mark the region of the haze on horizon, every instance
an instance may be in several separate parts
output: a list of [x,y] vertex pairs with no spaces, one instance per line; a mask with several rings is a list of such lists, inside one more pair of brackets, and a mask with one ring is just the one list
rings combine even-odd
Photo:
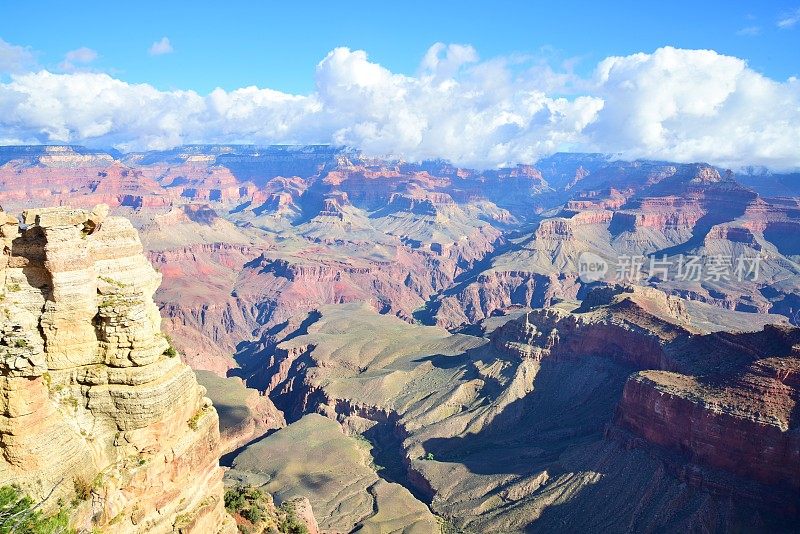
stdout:
[[[556,7],[505,2],[490,10],[478,3],[445,3],[429,8],[417,4],[400,13],[396,8],[352,4],[342,9],[318,5],[311,15],[285,5],[233,3],[226,10],[248,16],[225,17],[202,3],[188,12],[168,5],[155,22],[148,6],[128,16],[115,6],[67,12],[56,3],[43,7],[46,15],[34,19],[26,6],[7,6],[0,28],[0,144],[66,143],[131,150],[163,149],[191,143],[300,144],[325,143],[352,146],[372,155],[394,155],[410,160],[440,158],[478,168],[529,162],[559,151],[611,153],[626,158],[644,158],[684,162],[701,161],[732,168],[755,165],[777,170],[800,170],[800,84],[796,52],[800,47],[800,6],[785,1],[755,7],[744,3],[672,4],[668,7],[621,5],[613,11],[595,6],[580,10],[568,2]],[[298,19],[305,31],[296,32]]]

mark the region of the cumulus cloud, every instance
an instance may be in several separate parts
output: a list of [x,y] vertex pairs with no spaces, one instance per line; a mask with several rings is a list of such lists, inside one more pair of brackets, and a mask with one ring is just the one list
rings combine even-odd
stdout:
[[125,150],[160,149],[186,143],[333,143],[353,146],[375,155],[395,155],[412,160],[443,157],[463,165],[485,167],[532,161],[556,151],[602,151],[633,157],[709,162],[734,167],[753,164],[779,169],[800,168],[800,81],[777,82],[749,69],[743,60],[709,51],[662,48],[652,53],[608,58],[599,63],[590,79],[577,80],[573,73],[520,68],[510,58],[481,59],[471,46],[435,43],[425,55],[415,75],[397,74],[370,60],[365,51],[335,48],[316,66],[314,91],[307,95],[294,95],[254,86],[228,91],[217,89],[205,96],[192,91],[162,91],[146,84],[131,84],[101,73],[52,74],[46,71],[13,75],[8,83],[0,83],[0,138],[44,142],[64,142],[116,147]]
[[781,84],[749,69],[743,60],[707,50],[683,50],[666,47],[653,53],[607,58],[598,65],[596,72],[596,94],[606,102],[603,113],[586,131],[592,147],[599,150],[620,152],[627,157],[658,158],[679,161],[708,161],[737,168],[752,162],[783,169],[800,167],[800,82],[793,78]]
[[33,53],[29,48],[11,44],[0,38],[0,74],[7,73],[14,73],[21,72],[29,68],[35,64],[35,58]]
[[149,54],[153,56],[160,55],[168,54],[174,51],[172,46],[168,37],[164,36],[159,40],[153,43],[149,49]]
[[443,80],[453,78],[464,65],[477,62],[479,58],[477,52],[473,47],[468,45],[454,44],[435,43],[426,53],[422,60],[420,67],[422,76],[429,76],[434,79]]
[[59,69],[65,72],[73,72],[90,63],[96,60],[98,56],[97,52],[90,48],[83,47],[67,52],[63,61],[59,65]]

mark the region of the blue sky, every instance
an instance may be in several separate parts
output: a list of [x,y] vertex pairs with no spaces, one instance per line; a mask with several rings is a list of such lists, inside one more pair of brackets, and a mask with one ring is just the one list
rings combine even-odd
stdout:
[[[251,85],[304,94],[314,90],[314,66],[338,45],[368,51],[370,58],[395,72],[414,74],[425,51],[435,42],[471,44],[482,58],[516,53],[531,55],[557,64],[574,59],[577,72],[588,73],[602,57],[652,51],[664,45],[691,49],[706,48],[747,60],[751,68],[779,81],[800,74],[800,31],[778,28],[778,22],[797,12],[800,2],[766,1],[575,2],[563,0],[555,2],[493,1],[392,2],[370,1],[245,2],[233,0],[225,2],[111,2],[3,1],[0,37],[10,43],[32,48],[40,65],[55,71],[68,51],[86,47],[98,53],[91,65],[129,82],[147,82],[161,89],[193,89],[204,94],[219,86],[228,90]],[[148,55],[149,46],[166,35],[175,52],[156,56]]]
[[163,149],[190,143],[329,143],[355,147],[369,154],[418,160],[438,157],[478,168],[531,162],[558,151],[606,152],[620,157],[706,162],[735,169],[753,165],[779,170],[800,170],[800,1],[547,2],[473,1],[414,2],[222,2],[14,2],[0,0],[0,144],[68,143],[131,150]]

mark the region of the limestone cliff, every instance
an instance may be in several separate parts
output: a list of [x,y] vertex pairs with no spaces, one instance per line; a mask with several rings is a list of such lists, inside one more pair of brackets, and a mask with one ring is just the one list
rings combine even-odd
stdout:
[[2,288],[0,322],[0,485],[15,484],[51,509],[62,503],[71,503],[73,523],[78,529],[96,527],[122,533],[185,532],[207,533],[236,531],[224,508],[217,413],[190,368],[182,363],[160,330],[160,316],[152,297],[162,278],[144,257],[138,235],[127,219],[107,216],[106,206],[91,211],[63,208],[28,210],[21,220],[0,212],[0,235],[5,249],[0,268]]

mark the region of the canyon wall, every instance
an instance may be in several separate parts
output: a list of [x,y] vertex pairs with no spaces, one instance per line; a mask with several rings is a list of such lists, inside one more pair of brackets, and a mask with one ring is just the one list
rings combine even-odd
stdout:
[[[695,462],[712,466],[774,486],[786,486],[797,490],[800,486],[800,434],[787,418],[772,418],[738,409],[734,402],[718,402],[718,394],[696,378],[674,373],[651,371],[635,375],[626,382],[618,413],[617,423],[638,433],[652,443],[684,452]],[[794,390],[775,377],[770,391],[752,388],[752,396],[760,395],[772,404],[785,403],[793,406]],[[728,387],[727,394],[733,399],[737,392]],[[797,513],[797,506],[792,506],[792,512]]]
[[[594,357],[615,361],[631,372],[617,401],[613,419],[606,431],[606,436],[620,439],[626,449],[646,449],[670,458],[678,476],[692,485],[723,495],[749,499],[752,504],[777,512],[779,516],[796,519],[800,511],[797,498],[800,485],[800,433],[797,426],[800,395],[800,330],[784,324],[768,324],[757,330],[754,324],[751,331],[699,333],[696,325],[703,325],[703,305],[683,301],[648,288],[617,288],[596,289],[588,295],[581,307],[569,312],[556,308],[532,311],[503,325],[490,335],[494,346],[503,353],[525,360],[564,362],[577,366],[581,360]],[[722,323],[733,329],[737,314],[728,311]]]
[[199,533],[236,532],[224,508],[217,413],[190,368],[182,363],[160,329],[161,318],[152,297],[162,278],[145,259],[137,233],[127,219],[106,216],[108,209],[100,205],[93,211],[58,208],[25,211],[21,226],[16,218],[2,212],[0,232],[4,247],[1,267],[3,288],[0,321],[0,485],[16,484],[50,511],[67,502],[76,528],[107,528],[120,533],[194,532]]

